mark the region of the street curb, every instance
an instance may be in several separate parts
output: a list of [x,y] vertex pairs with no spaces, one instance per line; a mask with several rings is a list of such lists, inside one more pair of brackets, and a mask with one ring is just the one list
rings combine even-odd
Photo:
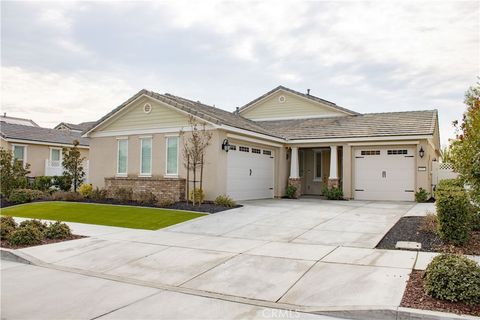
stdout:
[[1,259],[53,269],[61,271],[74,273],[130,284],[155,288],[163,290],[227,301],[252,305],[267,308],[273,308],[304,313],[314,314],[358,320],[478,320],[479,317],[418,309],[400,307],[380,306],[348,306],[336,307],[332,306],[324,307],[317,307],[294,305],[228,295],[168,285],[154,284],[144,281],[131,279],[90,271],[60,266],[54,264],[46,263],[28,254],[16,250],[5,248],[0,248]]

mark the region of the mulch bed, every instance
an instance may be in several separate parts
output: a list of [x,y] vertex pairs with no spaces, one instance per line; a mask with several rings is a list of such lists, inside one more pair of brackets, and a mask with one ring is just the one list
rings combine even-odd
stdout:
[[[79,200],[72,200],[68,202],[90,203],[105,204],[118,205],[135,206],[142,207],[161,208],[177,210],[185,210],[197,212],[210,213],[215,213],[232,209],[242,207],[242,205],[238,205],[234,207],[227,207],[215,205],[214,202],[206,201],[200,205],[196,205],[194,206],[190,203],[187,204],[185,201],[181,202],[177,202],[169,206],[150,205],[133,201],[120,202],[120,201],[113,199],[94,200],[92,199],[83,199]],[[8,202],[5,198],[0,198],[0,208],[4,208],[17,204]],[[31,203],[37,202],[56,201],[56,200],[41,199],[32,201]]]
[[63,239],[46,239],[42,240],[42,243],[37,245],[14,246],[10,245],[6,240],[1,240],[0,245],[0,247],[4,248],[15,249],[19,249],[29,247],[37,246],[55,243],[73,240],[82,239],[80,238],[85,238],[85,236],[77,235],[71,235],[73,236]]
[[424,288],[423,271],[413,271],[411,274],[400,306],[403,307],[438,311],[477,316],[480,316],[480,305],[475,306],[471,306],[458,302],[452,302],[436,299],[426,294]]
[[382,249],[396,249],[395,246],[398,241],[405,241],[418,242],[422,244],[420,251],[441,252],[451,252],[474,255],[480,255],[480,231],[473,231],[468,243],[461,247],[455,247],[444,243],[436,233],[421,230],[425,217],[402,217],[390,230],[379,243],[375,248]]

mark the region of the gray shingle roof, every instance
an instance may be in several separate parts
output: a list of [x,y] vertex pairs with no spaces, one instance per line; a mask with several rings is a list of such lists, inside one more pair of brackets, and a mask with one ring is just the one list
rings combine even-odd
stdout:
[[54,129],[56,129],[60,126],[62,125],[66,127],[71,130],[82,131],[83,131],[90,128],[95,122],[96,121],[91,121],[89,122],[82,122],[78,124],[75,124],[63,122],[59,123]]
[[382,137],[420,135],[432,135],[435,129],[437,118],[437,110],[428,110],[424,111],[414,111],[383,113],[375,113],[352,116],[290,120],[266,121],[258,122],[261,126],[284,138],[289,140],[306,139],[350,138],[369,137]]
[[16,139],[50,143],[65,144],[71,145],[74,140],[78,140],[82,146],[89,146],[89,138],[82,138],[80,132],[63,131],[59,130],[39,127],[29,126],[7,123],[3,121],[0,121],[0,133],[3,138],[8,139]]
[[359,113],[339,106],[334,103],[324,99],[314,96],[310,94],[305,94],[289,88],[280,85],[261,96],[251,101],[239,109],[240,114],[244,110],[250,106],[279,90],[281,90],[295,94],[316,102],[323,103],[321,104],[327,105],[334,109],[354,115],[358,115]]
[[215,124],[223,124],[229,126],[288,140],[299,139],[320,139],[335,138],[372,137],[414,135],[430,135],[434,133],[437,119],[437,110],[360,114],[348,110],[356,115],[326,118],[268,121],[253,121],[245,118],[240,115],[194,101],[169,94],[160,94],[143,89],[135,95],[93,124],[90,128],[94,128],[127,105],[142,95],[146,95],[163,102],[171,106]]

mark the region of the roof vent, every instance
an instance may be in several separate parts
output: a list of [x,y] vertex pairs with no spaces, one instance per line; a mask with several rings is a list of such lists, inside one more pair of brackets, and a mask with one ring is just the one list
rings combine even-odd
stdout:
[[237,114],[239,114],[239,109],[241,108],[237,107],[236,108],[235,114],[239,115]]
[[310,89],[307,89],[307,95],[310,95]]

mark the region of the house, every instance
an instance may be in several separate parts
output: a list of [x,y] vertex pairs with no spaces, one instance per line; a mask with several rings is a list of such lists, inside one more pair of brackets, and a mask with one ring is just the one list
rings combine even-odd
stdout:
[[[79,141],[79,147],[82,156],[88,158],[89,154],[89,140],[81,137],[81,133],[77,131],[64,131],[40,127],[33,120],[10,117],[5,115],[0,117],[0,147],[12,151],[15,159],[30,164],[30,172],[29,176],[33,177],[38,176],[55,176],[63,174],[62,159],[62,148],[67,147],[72,147],[74,139]],[[88,160],[85,165],[88,171]]]
[[68,123],[64,122],[59,123],[58,125],[53,128],[57,130],[71,131],[80,133],[91,127],[95,122],[93,121],[91,122],[84,122],[77,124]]
[[97,187],[131,187],[135,190],[150,190],[162,198],[182,199],[185,194],[186,173],[182,151],[183,139],[179,131],[189,131],[189,116],[193,116],[211,130],[212,140],[206,152],[203,189],[208,200],[222,194],[227,194],[236,200],[283,197],[288,184],[295,185],[301,195],[321,195],[324,187],[341,187],[346,198],[364,200],[393,200],[414,201],[414,192],[422,188],[431,193],[431,163],[440,157],[438,118],[437,110],[361,114],[312,95],[279,86],[231,113],[221,109],[169,94],[163,94],[142,90],[99,120],[83,136],[90,139],[90,162],[91,182]]

